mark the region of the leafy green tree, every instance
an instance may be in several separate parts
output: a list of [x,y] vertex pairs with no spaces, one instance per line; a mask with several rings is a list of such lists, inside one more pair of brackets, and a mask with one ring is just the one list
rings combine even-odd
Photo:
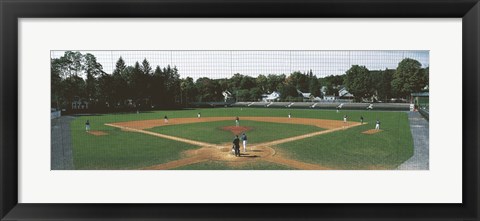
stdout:
[[370,73],[372,77],[372,82],[374,91],[376,91],[376,96],[377,94],[378,99],[386,101],[387,100],[392,97],[392,93],[391,82],[393,78],[393,75],[395,71],[390,69],[385,69],[387,70],[375,71],[370,71]]
[[256,84],[255,79],[249,76],[244,76],[241,81],[240,84],[240,88],[243,89],[250,89],[256,86]]
[[286,76],[283,74],[279,75],[269,74],[267,78],[268,79],[267,84],[267,92],[269,92],[278,91],[285,83]]
[[373,95],[374,91],[372,83],[372,78],[368,69],[364,66],[354,65],[348,70],[347,70],[344,83],[348,91],[353,95],[354,95],[356,100],[360,100],[362,98],[369,98]]
[[280,95],[280,99],[282,100],[286,100],[288,96],[289,97],[299,97],[298,92],[295,86],[290,83],[286,83],[288,84],[282,85],[279,89]]
[[314,97],[320,96],[320,89],[321,87],[317,78],[317,77],[312,74],[309,81],[309,93],[311,93]]
[[258,88],[260,87],[255,87],[250,89],[250,97],[251,101],[258,101],[261,97],[262,93],[262,89]]
[[218,101],[224,100],[223,99],[222,91],[220,85],[217,81],[215,81],[206,77],[203,77],[196,80],[196,89],[198,93],[197,97],[197,101],[201,102]]
[[88,53],[84,55],[84,64],[82,69],[85,70],[86,74],[86,90],[87,98],[92,102],[94,101],[98,94],[98,86],[97,77],[104,73],[103,68],[101,64],[97,62],[96,57],[92,54]]
[[421,64],[416,60],[409,58],[405,58],[399,63],[395,73],[394,73],[392,82],[391,83],[394,94],[398,97],[406,98],[410,97],[410,93],[419,92],[423,89],[422,88],[426,86],[425,77],[425,73],[421,68]]
[[260,89],[261,93],[267,93],[268,91],[268,79],[265,75],[261,75],[261,74],[255,79],[257,87]]
[[237,102],[238,101],[251,101],[251,95],[249,90],[247,89],[240,89],[242,90],[237,90],[236,95]]
[[305,92],[309,90],[309,79],[307,75],[302,73],[299,71],[295,71],[287,77],[286,82],[286,83],[291,85],[295,87],[297,89],[303,92]]
[[82,77],[83,75],[84,66],[83,65],[84,59],[83,55],[79,52],[66,51],[61,59],[64,59],[64,64],[66,64],[65,71],[65,78],[71,76],[78,76]]
[[196,89],[195,84],[193,80],[193,78],[189,77],[186,78],[181,80],[180,86],[184,103],[188,104],[190,101],[192,96],[193,97],[194,97],[196,93]]
[[429,67],[425,67],[427,68],[423,69],[423,81],[426,87],[427,92],[428,91],[429,81]]

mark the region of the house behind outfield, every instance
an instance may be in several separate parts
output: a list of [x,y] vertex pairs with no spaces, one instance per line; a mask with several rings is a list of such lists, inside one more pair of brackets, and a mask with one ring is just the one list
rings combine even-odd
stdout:
[[260,95],[262,96],[262,101],[267,102],[275,102],[280,100],[280,93],[276,91],[273,92],[269,94],[264,94]]

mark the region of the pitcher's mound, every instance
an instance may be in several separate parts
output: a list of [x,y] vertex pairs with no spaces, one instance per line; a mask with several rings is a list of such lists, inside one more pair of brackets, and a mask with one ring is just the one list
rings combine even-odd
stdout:
[[108,133],[101,131],[89,131],[87,132],[93,135],[98,136],[108,135]]
[[250,130],[254,128],[242,126],[225,126],[220,129],[232,132],[235,135],[240,135],[242,133]]
[[365,131],[361,132],[364,134],[373,134],[381,132],[383,130],[379,130],[372,129]]

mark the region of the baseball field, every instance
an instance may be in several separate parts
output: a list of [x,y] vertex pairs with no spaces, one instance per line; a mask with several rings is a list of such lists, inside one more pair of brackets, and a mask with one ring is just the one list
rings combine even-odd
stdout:
[[[413,156],[413,142],[407,112],[355,110],[342,110],[338,113],[334,110],[254,108],[243,108],[217,108],[157,111],[134,113],[78,116],[70,124],[72,143],[72,155],[74,168],[78,170],[103,170],[136,169],[159,170],[167,169],[190,170],[345,170],[385,170],[394,169]],[[235,157],[232,153],[232,141],[235,135],[245,132],[248,138],[246,153],[241,143],[241,157]],[[376,119],[381,121],[380,130],[374,130]],[[85,123],[88,119],[92,129],[86,133]],[[238,115],[240,124],[236,126],[235,119]],[[343,121],[344,114],[348,116],[347,122]],[[164,122],[164,116],[168,116],[168,122]],[[359,123],[362,115],[365,123]],[[196,116],[201,112],[201,118]]]

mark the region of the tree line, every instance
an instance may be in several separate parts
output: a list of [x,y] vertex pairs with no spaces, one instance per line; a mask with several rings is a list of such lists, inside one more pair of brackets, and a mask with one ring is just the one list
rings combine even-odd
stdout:
[[156,65],[154,69],[146,58],[141,63],[137,61],[133,66],[127,66],[123,58],[118,58],[112,73],[106,73],[93,54],[68,51],[61,57],[51,59],[51,83],[52,107],[63,109],[70,109],[72,101],[88,101],[89,109],[97,111],[134,110],[145,110],[155,108],[163,108],[184,107],[193,102],[201,102],[224,101],[223,91],[229,91],[232,95],[234,101],[256,101],[260,99],[262,94],[278,91],[281,95],[280,100],[301,100],[297,90],[312,94],[313,97],[320,97],[324,95],[338,95],[339,86],[343,85],[354,95],[356,100],[369,99],[373,97],[380,100],[386,100],[393,97],[406,98],[413,92],[420,92],[428,83],[428,68],[423,69],[418,61],[407,58],[400,62],[396,70],[369,71],[365,66],[354,65],[343,75],[332,75],[320,78],[314,75],[312,70],[305,72],[296,71],[288,75],[284,74],[278,74],[260,75],[253,77],[238,73],[229,78],[217,79],[202,77],[195,80],[190,77],[180,78],[178,67],[167,65],[163,67]]

